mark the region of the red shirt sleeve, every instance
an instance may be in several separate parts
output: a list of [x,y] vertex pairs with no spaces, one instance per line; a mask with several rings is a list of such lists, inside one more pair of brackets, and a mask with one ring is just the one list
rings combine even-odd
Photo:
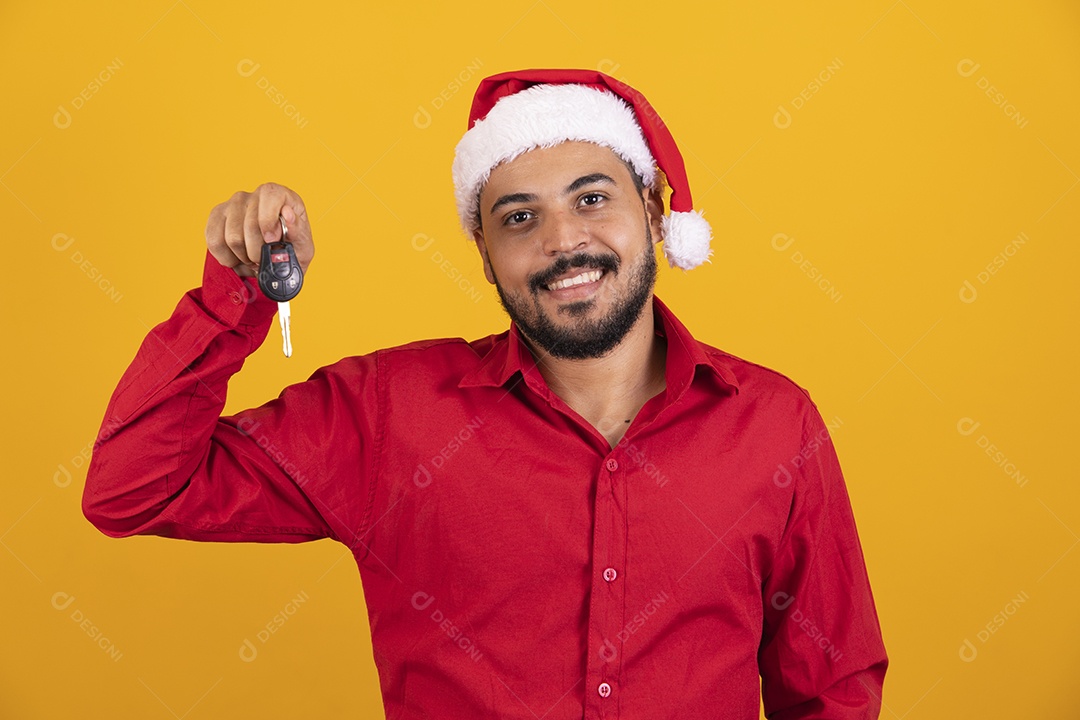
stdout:
[[286,388],[276,400],[230,417],[221,417],[229,379],[267,336],[277,305],[261,295],[253,278],[240,278],[207,253],[202,287],[186,293],[169,319],[151,330],[111,398],[93,452],[83,496],[83,513],[99,530],[112,537],[147,534],[192,540],[294,542],[330,537],[351,544],[360,531],[368,503],[377,397],[375,356],[347,359],[316,372],[308,381]]
[[794,484],[792,505],[773,569],[763,586],[764,627],[759,657],[765,715],[772,720],[827,718],[831,720],[863,720],[879,718],[882,686],[888,662],[848,494],[828,430],[814,407],[806,418],[801,452],[778,469],[773,482]]

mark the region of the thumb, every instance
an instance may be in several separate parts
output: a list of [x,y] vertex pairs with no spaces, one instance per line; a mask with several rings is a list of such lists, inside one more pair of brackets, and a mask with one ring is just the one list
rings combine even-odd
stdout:
[[287,239],[293,246],[294,251],[303,271],[306,273],[314,255],[314,246],[309,225],[304,218],[298,215],[294,208],[287,204],[282,207],[280,214],[287,231]]

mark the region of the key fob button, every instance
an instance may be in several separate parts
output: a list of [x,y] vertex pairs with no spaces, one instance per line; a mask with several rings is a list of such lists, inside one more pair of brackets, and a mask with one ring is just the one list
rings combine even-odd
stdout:
[[261,261],[258,276],[259,285],[264,295],[277,302],[288,302],[298,294],[303,285],[303,274],[291,243],[278,241],[274,243],[264,244],[261,255]]

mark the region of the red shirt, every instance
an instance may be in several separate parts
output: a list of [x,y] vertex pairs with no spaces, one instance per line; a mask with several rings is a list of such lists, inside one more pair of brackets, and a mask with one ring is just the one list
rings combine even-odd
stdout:
[[187,293],[170,319],[150,332],[111,400],[88,473],[83,505],[86,516],[107,536],[150,534],[194,540],[288,542],[332,538],[352,548],[361,575],[387,718],[695,718],[757,720],[761,696],[770,718],[877,718],[887,661],[846,486],[826,426],[807,393],[784,376],[698,342],[659,299],[654,299],[656,331],[666,339],[666,390],[646,403],[615,448],[546,386],[516,328],[478,340],[432,339],[340,360],[258,408],[221,418],[228,379],[265,338],[277,306],[208,255],[202,288]]

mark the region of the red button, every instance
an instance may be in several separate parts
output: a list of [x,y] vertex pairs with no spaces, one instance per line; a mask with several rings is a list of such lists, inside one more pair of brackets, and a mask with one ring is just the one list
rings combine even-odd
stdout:
[[598,686],[598,692],[600,696],[605,698],[611,695],[612,689],[608,683],[604,682]]
[[229,297],[233,303],[238,305],[243,303],[243,299],[239,292],[230,292]]
[[611,582],[615,580],[617,576],[616,569],[608,567],[603,572],[603,577],[607,582]]
[[605,465],[608,470],[613,472],[617,470],[619,466],[618,461],[613,458],[608,458]]

